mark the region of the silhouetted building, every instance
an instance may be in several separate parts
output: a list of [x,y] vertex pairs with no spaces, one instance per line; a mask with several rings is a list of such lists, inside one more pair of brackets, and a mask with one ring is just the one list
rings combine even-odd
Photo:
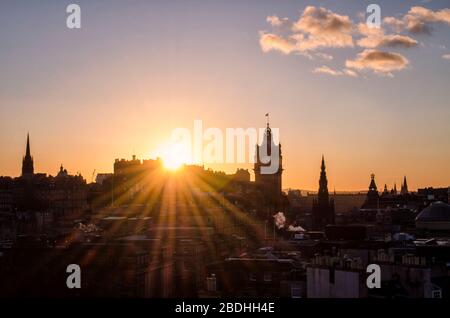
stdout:
[[[112,182],[111,186],[108,184],[106,185],[108,193],[112,196],[108,203],[119,206],[122,205],[143,203],[142,201],[147,199],[149,196],[149,192],[152,188],[149,181],[151,179],[157,181],[161,181],[162,166],[162,162],[160,159],[154,160],[138,160],[134,154],[132,160],[116,159],[114,163],[114,173],[112,177]],[[146,195],[142,195],[142,193],[146,193]]]
[[5,211],[5,212],[9,212],[13,210],[13,194],[14,182],[12,178],[8,177],[0,177],[0,212]]
[[218,287],[224,297],[300,297],[306,295],[305,276],[297,267],[294,260],[289,258],[279,258],[273,255],[269,257],[248,255],[248,256],[237,258],[227,258],[213,273],[217,275],[218,283]]
[[79,217],[87,208],[87,190],[85,180],[79,175],[73,176],[68,173],[66,169],[61,165],[59,172],[55,177],[40,173],[34,173],[34,163],[30,148],[30,139],[28,134],[27,139],[26,152],[22,162],[22,175],[17,178],[1,178],[0,183],[0,211],[8,211],[13,213],[17,234],[42,234],[56,231],[55,225]]
[[229,177],[234,181],[239,182],[249,183],[250,181],[250,174],[247,169],[237,169],[235,174],[231,174]]
[[426,187],[428,188],[424,188],[418,189],[417,194],[425,200],[425,201],[430,202],[440,201],[448,203],[450,203],[450,187],[440,188]]
[[62,177],[66,177],[68,176],[68,172],[67,169],[64,168],[62,164],[61,163],[60,170],[57,175],[57,177],[61,178]]
[[317,199],[313,201],[313,209],[312,213],[313,219],[313,227],[316,229],[320,229],[329,224],[335,224],[334,205],[334,200],[329,198],[329,196],[325,166],[324,157],[322,156],[321,170],[319,182],[319,189]]
[[405,176],[402,183],[400,193],[397,192],[396,183],[394,186],[389,192],[386,184],[382,193],[379,193],[375,182],[375,175],[372,174],[370,183],[365,202],[362,206],[362,209],[388,209],[392,208],[397,209],[401,208],[405,209],[406,208],[414,210],[420,210],[432,202],[437,201],[437,196],[435,199],[433,195],[439,193],[438,197],[442,200],[442,199],[447,197],[447,190],[437,192],[432,190],[423,189],[416,192],[409,192],[407,181]]
[[363,298],[367,297],[366,274],[361,259],[357,257],[351,258],[350,257],[324,256],[316,255],[312,260],[311,264],[307,268],[307,298]]
[[[110,243],[80,244],[67,247],[30,247],[26,246],[7,250],[1,250],[5,255],[0,258],[0,273],[2,284],[0,284],[0,296],[41,297],[72,297],[76,296],[89,297],[150,297],[153,288],[161,290],[162,286],[154,286],[154,275],[156,271],[158,276],[163,276],[162,270],[152,268],[151,258],[147,250],[128,242]],[[66,285],[67,276],[66,271],[68,264],[79,264],[82,268],[82,289],[69,289]],[[31,277],[25,280],[24,277]]]
[[29,134],[27,136],[26,153],[24,157],[23,156],[22,167],[22,176],[25,177],[29,177],[33,175],[34,173],[34,166],[33,159],[31,155],[30,147]]
[[406,177],[405,175],[404,177],[403,184],[402,184],[400,193],[401,195],[405,195],[409,193],[408,188]]
[[379,195],[375,181],[375,174],[371,173],[371,179],[369,187],[367,194],[366,200],[363,205],[363,208],[378,208],[379,206]]
[[443,202],[438,202],[433,203],[429,206],[420,212],[416,219],[416,227],[420,229],[431,230],[443,230],[450,231],[450,205]]
[[112,178],[113,174],[111,173],[99,173],[96,175],[95,182],[96,184],[102,185],[108,178]]
[[384,195],[390,194],[389,193],[389,192],[386,184],[384,185],[384,189],[382,193]]
[[[267,127],[265,131],[263,140],[261,145],[256,145],[256,152],[254,168],[256,185],[262,193],[264,198],[264,206],[268,214],[271,215],[280,210],[283,204],[282,187],[282,159],[281,144],[276,145],[274,142],[271,129],[268,122]],[[276,170],[273,174],[272,171],[263,171],[274,165],[276,166]],[[269,158],[261,158],[261,154],[265,155]],[[272,155],[278,153],[278,156]]]

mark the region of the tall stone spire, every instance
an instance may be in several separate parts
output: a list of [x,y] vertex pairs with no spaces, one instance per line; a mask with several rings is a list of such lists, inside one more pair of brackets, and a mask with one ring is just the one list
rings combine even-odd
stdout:
[[401,187],[401,192],[400,192],[402,195],[407,194],[409,193],[408,188],[406,177],[405,175],[404,178],[403,183]]
[[326,173],[326,168],[324,158],[322,154],[321,170],[319,182],[319,186],[318,197],[319,202],[322,200],[328,202],[329,195],[328,188],[328,183]]
[[31,155],[30,144],[29,134],[27,134],[26,154],[25,155],[23,158],[22,167],[22,176],[32,176],[34,173],[34,166],[33,159]]
[[316,229],[322,229],[328,224],[334,224],[334,200],[329,198],[328,184],[325,165],[324,156],[322,155],[321,169],[319,183],[319,187],[317,199],[313,201],[313,227]]
[[27,135],[27,140],[26,151],[26,155],[27,157],[31,157],[30,145],[29,136],[29,132]]

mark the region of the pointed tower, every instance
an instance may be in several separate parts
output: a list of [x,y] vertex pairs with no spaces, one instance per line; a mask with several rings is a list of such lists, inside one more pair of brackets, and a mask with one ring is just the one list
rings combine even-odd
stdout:
[[403,185],[402,183],[400,194],[403,195],[407,194],[409,193],[408,188],[406,177],[407,176],[404,176]]
[[[256,185],[264,197],[263,205],[268,217],[270,217],[276,212],[280,211],[282,208],[282,161],[281,144],[275,144],[273,138],[272,131],[268,119],[268,114],[266,114],[267,122],[266,127],[261,145],[256,145],[255,163],[254,165],[255,181]],[[261,158],[261,154],[268,156],[268,161]],[[276,171],[272,171],[267,168],[274,166]],[[278,157],[273,155],[278,154]]]
[[29,134],[27,134],[26,154],[25,155],[23,158],[22,167],[22,176],[24,177],[28,177],[33,175],[34,173],[34,164],[33,159],[31,155],[30,146]]
[[328,187],[328,183],[326,173],[326,168],[324,158],[322,154],[321,169],[319,183],[318,201],[322,200],[323,201],[328,201],[329,197]]
[[334,224],[334,200],[329,198],[328,183],[326,173],[326,168],[323,154],[322,156],[321,169],[319,181],[319,187],[317,199],[313,201],[313,227],[316,229],[321,229],[328,224]]
[[372,173],[371,176],[371,181],[369,187],[369,191],[377,191],[377,187],[375,181],[375,174]]
[[384,187],[383,193],[381,194],[385,195],[388,195],[389,193],[387,186],[387,184],[385,184]]
[[363,205],[363,208],[370,209],[378,208],[379,202],[379,195],[376,184],[375,179],[375,174],[371,173],[371,180],[369,186],[369,190],[368,190],[365,202]]

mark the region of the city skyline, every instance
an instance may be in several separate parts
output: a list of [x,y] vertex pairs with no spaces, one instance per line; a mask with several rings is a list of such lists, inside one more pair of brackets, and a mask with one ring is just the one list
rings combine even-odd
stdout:
[[74,308],[90,299],[114,299],[114,306],[103,304],[117,312],[124,301],[124,313],[129,314],[129,302],[169,313],[290,313],[310,303],[317,316],[317,298],[321,303],[340,306],[359,315],[366,311],[348,306],[348,299],[363,305],[373,300],[379,305],[399,303],[402,309],[428,303],[440,304],[450,297],[450,106],[450,0],[377,1],[331,0],[97,0],[57,1],[1,0],[0,7],[0,296],[15,307],[15,299],[52,306],[70,301]]
[[[43,173],[50,176],[58,174],[46,171],[34,171],[34,159],[31,150],[30,134],[28,132],[27,136],[25,150],[22,162],[22,173],[16,176],[8,176],[13,177]],[[114,158],[115,162],[122,160],[137,160],[142,163],[146,160],[161,160],[164,169],[176,173],[179,168],[183,168],[183,166],[200,166],[209,169],[203,164],[198,164],[190,162],[177,162],[174,167],[170,161],[171,158],[154,157],[156,158],[139,158],[132,154],[132,158]],[[394,182],[393,184],[389,184],[384,183],[384,191],[388,190],[397,191],[398,187],[400,186],[403,192],[403,185],[406,184],[406,180],[407,176],[405,175],[400,183]],[[94,170],[90,180],[88,176],[82,176],[89,182],[96,182],[94,177],[98,174],[108,173],[113,174],[113,171],[98,171]],[[343,193],[348,192],[363,192],[367,191],[366,189],[356,190],[351,190],[341,189],[338,191],[334,187],[333,192],[339,192]],[[285,190],[290,189],[294,190],[296,189],[313,193],[317,191],[316,189],[296,188],[286,188],[280,187]],[[322,176],[324,168],[324,155],[322,155],[321,164],[321,176],[319,181],[319,189],[321,186],[322,182]],[[368,189],[371,188],[376,174],[372,173],[370,174],[371,182]],[[253,169],[244,169],[249,171],[253,181],[255,181],[255,177]],[[217,172],[222,172],[232,174],[237,171],[233,171],[211,170]],[[57,172],[61,172],[65,164],[61,163],[57,171]],[[82,175],[78,170],[76,173],[72,172],[72,174]],[[410,189],[414,191],[420,188],[420,187],[416,189]],[[378,192],[382,192],[381,187]],[[425,188],[429,186],[424,186],[421,188]],[[243,169],[238,167],[237,170]],[[66,168],[64,171],[68,173]],[[380,185],[383,185],[381,181]]]
[[[325,17],[348,17],[352,28],[356,28],[369,2],[360,3],[323,1],[307,10],[309,3],[301,1],[269,2],[244,1],[237,3],[191,1],[170,3],[134,1],[127,4],[80,1],[83,22],[80,30],[68,30],[65,25],[65,5],[44,1],[39,4],[2,2],[0,39],[6,44],[0,54],[0,62],[4,66],[0,75],[0,148],[0,175],[19,176],[26,132],[30,132],[36,171],[56,174],[61,163],[72,173],[80,172],[88,181],[93,171],[111,172],[114,158],[156,158],[159,145],[168,139],[172,130],[178,127],[191,128],[194,120],[202,119],[207,127],[262,127],[264,113],[270,112],[274,127],[279,127],[284,156],[283,188],[317,189],[321,155],[325,155],[330,189],[356,191],[367,190],[371,173],[375,173],[378,185],[398,186],[406,174],[411,190],[426,186],[447,187],[450,173],[446,168],[450,158],[448,145],[450,111],[447,105],[450,63],[446,56],[450,53],[448,7],[445,1],[400,3],[379,2],[383,18],[395,17],[398,26],[409,12],[430,28],[428,32],[414,33],[407,30],[392,31],[391,24],[382,25],[385,34],[399,34],[404,36],[394,45],[378,48],[378,40],[391,40],[373,35],[361,44],[362,34],[343,31],[342,47],[329,47],[326,35],[307,31],[305,24],[299,25],[307,37],[316,36],[316,42],[276,42],[291,36],[276,28],[284,24],[298,22],[301,16],[315,18],[314,12],[323,8]],[[401,54],[400,65],[390,65],[390,71],[374,66],[364,69],[364,50],[379,50]],[[213,169],[233,173],[237,167],[251,169],[251,165],[206,165]],[[423,12],[412,7],[420,7],[431,11]]]

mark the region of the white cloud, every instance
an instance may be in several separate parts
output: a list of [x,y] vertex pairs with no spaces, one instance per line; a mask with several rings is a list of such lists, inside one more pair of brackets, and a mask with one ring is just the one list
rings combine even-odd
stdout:
[[[354,47],[352,33],[353,24],[348,16],[340,15],[324,8],[319,8],[312,6],[308,6],[303,11],[297,22],[293,23],[286,18],[280,18],[275,15],[269,16],[265,20],[274,28],[273,32],[260,31],[260,43],[264,52],[272,50],[277,50],[287,54],[298,52],[304,53],[322,48],[341,47]],[[282,35],[279,33],[288,33]]]
[[313,50],[325,47],[353,47],[353,39],[351,34],[353,26],[353,24],[349,17],[345,15],[340,15],[322,7],[318,8],[313,6],[307,6],[304,10],[300,18],[293,26],[293,30],[301,33],[303,36],[299,38],[299,48],[302,50]]
[[[411,34],[416,33],[430,32],[433,25],[437,23],[442,23],[450,25],[450,9],[443,9],[434,11],[420,6],[412,6],[407,13],[400,16],[389,16],[384,18],[382,26],[378,28],[370,27],[364,22],[356,24],[346,15],[339,14],[323,7],[307,6],[300,13],[298,20],[293,22],[286,18],[281,18],[275,15],[268,16],[266,19],[272,28],[272,31],[260,31],[260,45],[263,52],[277,51],[287,55],[292,54],[299,54],[307,57],[312,60],[319,59],[325,61],[332,61],[334,56],[328,53],[332,48],[351,48],[357,45],[364,48],[355,58],[345,60],[345,68],[335,69],[325,66],[317,67],[312,72],[316,74],[325,74],[333,76],[359,76],[358,71],[370,70],[381,76],[393,77],[393,72],[404,70],[409,64],[409,60],[401,54],[394,52],[390,52],[390,49],[408,49],[414,47],[424,48],[425,44],[414,39]],[[444,54],[442,59],[450,59],[450,54]],[[404,34],[405,31],[410,31],[409,35]],[[327,54],[321,51],[327,48]]]

